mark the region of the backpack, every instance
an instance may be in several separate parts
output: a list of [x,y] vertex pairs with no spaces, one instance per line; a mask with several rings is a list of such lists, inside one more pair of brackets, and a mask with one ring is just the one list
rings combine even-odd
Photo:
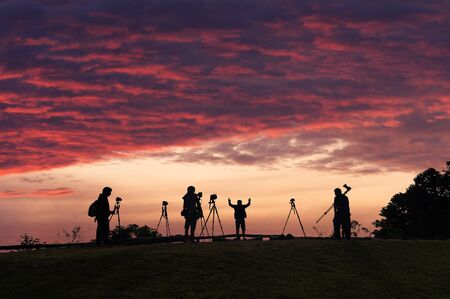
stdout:
[[96,217],[97,215],[97,206],[98,200],[95,200],[89,207],[88,212],[88,216],[92,217]]

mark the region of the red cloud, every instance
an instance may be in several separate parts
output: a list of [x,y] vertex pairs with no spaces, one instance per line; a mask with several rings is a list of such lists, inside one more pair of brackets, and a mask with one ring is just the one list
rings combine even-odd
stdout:
[[[346,148],[332,153],[331,159],[367,161],[386,169],[397,157],[401,169],[423,168],[424,163],[438,163],[447,158],[440,149],[449,147],[448,133],[450,113],[449,57],[445,51],[449,46],[448,40],[439,37],[446,36],[450,14],[445,1],[429,3],[417,1],[395,3],[385,0],[364,5],[351,2],[334,1],[316,3],[251,1],[204,5],[199,0],[182,10],[174,3],[153,0],[141,2],[131,7],[121,2],[62,5],[56,9],[50,4],[26,4],[20,7],[30,18],[0,20],[0,38],[0,174],[46,169],[96,161],[143,151],[160,152],[175,146],[186,147],[186,161],[199,156],[208,160],[205,153],[190,155],[188,149],[206,144],[235,144],[237,139],[252,144],[252,140],[260,138],[269,144],[276,139],[281,146],[287,136],[326,135],[332,132],[347,144]],[[265,150],[263,155],[252,153],[244,157],[229,152],[231,163],[275,163],[278,156],[293,157],[279,150]],[[0,6],[0,13],[20,8],[9,2]],[[343,169],[338,165],[324,161],[330,169]],[[380,147],[387,140],[391,146]],[[313,145],[308,153],[315,154]]]
[[61,188],[49,189],[41,189],[30,191],[16,191],[18,190],[10,191],[12,190],[0,192],[0,199],[4,199],[27,198],[41,198],[46,199],[44,198],[58,197],[58,198],[75,194],[75,193],[71,188],[59,187]]

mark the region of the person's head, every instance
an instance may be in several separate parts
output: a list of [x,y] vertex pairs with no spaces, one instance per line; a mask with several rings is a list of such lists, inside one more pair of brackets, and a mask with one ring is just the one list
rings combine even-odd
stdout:
[[187,192],[190,193],[195,193],[195,187],[194,186],[190,186],[187,188]]
[[342,194],[342,192],[340,188],[336,188],[334,191],[335,195],[337,196]]
[[102,195],[103,194],[107,196],[110,196],[112,192],[112,189],[109,187],[104,187],[102,191]]
[[237,203],[238,205],[242,205],[242,200],[238,200]]

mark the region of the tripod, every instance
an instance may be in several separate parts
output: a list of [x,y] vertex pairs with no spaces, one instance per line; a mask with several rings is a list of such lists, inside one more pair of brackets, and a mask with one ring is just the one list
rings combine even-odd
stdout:
[[[201,227],[206,229],[206,234],[209,238],[209,233],[208,229],[206,225],[206,221],[204,215],[203,217],[203,212],[200,217],[200,223]],[[200,236],[204,236],[203,232],[203,228],[200,235]]]
[[163,201],[162,204],[162,211],[161,216],[158,223],[156,231],[159,231],[159,227],[163,218],[165,219],[166,235],[166,236],[170,236],[170,228],[168,216],[167,209],[168,202],[167,201]]
[[306,237],[306,233],[305,233],[297,208],[296,210],[295,200],[293,197],[290,201],[291,208],[284,226],[282,233],[283,235],[285,230],[291,214],[291,212],[294,212],[295,216],[296,215],[300,225],[301,229],[303,233],[304,237]]
[[212,213],[212,232],[211,236],[214,237],[215,219],[216,215],[222,232],[223,237],[225,235],[223,229],[219,215],[215,202],[215,201],[217,198],[217,196],[212,194],[209,203],[209,209],[210,211],[208,216],[202,228],[200,236],[201,235],[202,235],[205,228],[207,229],[207,224],[209,219]]
[[111,220],[115,214],[117,214],[118,222],[118,226],[121,227],[120,220],[120,206],[122,199],[123,198],[118,197],[117,196],[115,205],[114,209],[115,213],[110,216],[109,221],[111,221]]

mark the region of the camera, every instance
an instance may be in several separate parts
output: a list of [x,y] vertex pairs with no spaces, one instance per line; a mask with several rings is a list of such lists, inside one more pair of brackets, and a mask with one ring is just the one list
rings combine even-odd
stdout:
[[212,194],[211,196],[210,194],[210,199],[208,203],[209,204],[209,208],[211,209],[211,205],[215,206],[215,200],[217,199],[217,195],[216,194]]
[[295,201],[295,198],[291,198],[290,201],[292,203],[296,202]]
[[197,195],[200,199],[203,195],[203,193],[202,192],[198,192]]
[[122,198],[118,197],[116,198],[116,202],[121,202],[122,200]]
[[163,206],[167,206],[168,204],[168,202],[167,201],[163,201],[162,204]]

